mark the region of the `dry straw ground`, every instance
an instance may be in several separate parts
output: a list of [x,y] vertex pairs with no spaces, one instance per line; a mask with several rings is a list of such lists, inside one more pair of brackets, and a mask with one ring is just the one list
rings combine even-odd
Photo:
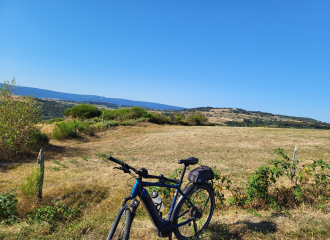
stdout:
[[[82,217],[78,220],[53,226],[46,223],[38,223],[28,224],[23,222],[10,226],[0,226],[0,238],[9,239],[105,239],[120,205],[125,189],[126,180],[130,177],[119,171],[113,170],[114,163],[105,162],[97,154],[110,154],[125,161],[136,168],[143,167],[147,168],[151,174],[171,174],[175,168],[182,167],[176,163],[178,159],[194,156],[199,158],[201,164],[217,167],[225,176],[229,176],[233,181],[233,186],[240,186],[246,184],[248,178],[258,167],[275,158],[274,149],[281,148],[289,151],[291,157],[295,144],[299,146],[298,159],[307,163],[312,159],[330,160],[330,131],[318,130],[277,129],[261,128],[205,127],[163,126],[143,123],[137,126],[129,127],[119,127],[103,132],[92,138],[88,137],[77,140],[59,141],[51,141],[52,146],[45,150],[46,161],[45,168],[44,199],[40,204],[33,199],[24,198],[19,194],[18,214],[23,217],[34,207],[52,202],[55,198],[73,207],[85,203],[91,204],[84,211]],[[227,208],[215,211],[206,239],[325,239],[330,237],[329,226],[329,216],[308,206],[304,205],[298,208],[290,210],[291,218],[284,214],[267,211],[260,211],[261,216],[255,216],[245,210],[232,208]],[[36,164],[27,164],[18,166],[2,167],[0,173],[0,186],[1,192],[20,187],[21,182]],[[158,239],[143,209],[140,209],[133,223],[131,239]],[[53,163],[54,159],[63,165]]]

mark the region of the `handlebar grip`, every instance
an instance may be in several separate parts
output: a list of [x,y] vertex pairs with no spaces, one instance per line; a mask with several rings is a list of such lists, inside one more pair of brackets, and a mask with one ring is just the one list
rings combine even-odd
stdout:
[[108,159],[118,164],[122,165],[125,164],[121,161],[116,159],[111,156],[108,156]]

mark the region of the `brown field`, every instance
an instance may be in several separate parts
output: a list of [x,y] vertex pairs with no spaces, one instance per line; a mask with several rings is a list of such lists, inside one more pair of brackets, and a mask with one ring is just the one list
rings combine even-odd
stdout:
[[[168,175],[181,166],[177,164],[177,160],[193,156],[199,158],[201,165],[215,166],[226,176],[232,179],[234,187],[246,184],[248,177],[259,167],[275,158],[274,149],[281,148],[288,150],[291,158],[295,144],[299,146],[298,159],[306,163],[313,159],[322,159],[328,161],[330,157],[330,131],[320,130],[277,129],[263,128],[203,127],[165,126],[143,123],[137,126],[127,127],[117,127],[107,131],[99,133],[96,137],[88,137],[77,140],[57,141],[51,140],[51,146],[45,150],[45,162],[44,199],[40,204],[34,199],[29,199],[19,195],[18,214],[23,217],[35,206],[47,204],[56,199],[72,206],[87,203],[91,204],[85,209],[81,218],[72,222],[58,225],[54,228],[46,223],[39,223],[27,224],[24,220],[20,223],[8,226],[0,225],[0,239],[105,239],[118,210],[125,190],[125,184],[129,176],[120,171],[113,169],[114,163],[105,162],[95,154],[103,153],[120,159],[137,168],[144,167],[148,169],[150,174],[161,174]],[[298,208],[290,210],[291,217],[270,211],[258,211],[262,216],[255,216],[243,209],[226,207],[215,211],[207,235],[202,239],[330,239],[329,216],[307,205],[303,205]],[[26,164],[14,166],[1,166],[0,171],[0,186],[1,192],[20,187],[22,181],[36,164]],[[144,211],[140,209],[133,223],[130,239],[158,239]],[[55,159],[66,166],[61,166],[53,162]],[[46,132],[51,130],[49,126],[44,128]],[[225,193],[225,197],[230,197],[229,193]],[[53,170],[56,166],[60,170]],[[291,184],[284,181],[284,185]]]

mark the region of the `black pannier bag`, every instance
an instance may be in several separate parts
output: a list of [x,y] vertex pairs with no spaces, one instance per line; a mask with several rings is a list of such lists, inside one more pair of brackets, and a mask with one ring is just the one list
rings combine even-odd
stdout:
[[203,166],[201,166],[190,171],[187,177],[188,180],[194,183],[200,183],[205,182],[214,178],[214,173],[210,167],[201,165]]

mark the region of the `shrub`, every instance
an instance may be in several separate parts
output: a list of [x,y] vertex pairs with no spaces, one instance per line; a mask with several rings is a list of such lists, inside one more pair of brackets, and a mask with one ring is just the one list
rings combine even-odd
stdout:
[[84,129],[83,133],[88,135],[91,136],[95,136],[95,135],[97,131],[97,129],[95,125],[90,125],[88,126]]
[[87,119],[100,116],[102,112],[96,106],[84,104],[80,104],[82,105],[75,106],[71,108],[65,110],[64,115],[67,116],[72,116],[73,118],[86,119]]
[[175,117],[175,121],[180,123],[181,122],[183,121],[183,117],[180,115],[176,116]]
[[[329,182],[330,184],[330,177],[327,173],[330,168],[330,163],[327,163],[320,159],[309,164],[304,165],[300,168],[292,164],[292,160],[286,155],[282,149],[277,149],[276,153],[281,156],[281,159],[276,159],[269,162],[269,164],[261,167],[249,178],[245,194],[248,196],[240,199],[256,208],[264,207],[267,205],[274,210],[279,211],[284,208],[293,207],[297,206],[304,202],[316,207],[316,208],[320,207],[319,203],[321,199],[329,199],[330,195]],[[292,185],[291,187],[275,187],[273,184],[277,182],[281,176],[286,176],[291,181]],[[293,174],[292,169],[295,168],[297,173]]]
[[64,204],[57,203],[53,200],[54,205],[52,206],[42,206],[39,208],[32,211],[28,216],[29,221],[35,221],[39,222],[44,221],[52,224],[57,221],[64,222],[72,220],[77,218],[81,215],[81,211],[84,206],[82,204],[78,207],[69,207]]
[[78,128],[80,122],[76,121],[63,122],[65,121],[58,123],[56,123],[56,126],[53,131],[53,138],[57,140],[60,140],[73,138],[77,138],[78,136],[76,129]]
[[77,130],[78,128],[79,132],[83,132],[88,131],[88,128],[93,124],[95,123],[91,122],[82,122],[76,121],[77,125]]
[[37,145],[40,146],[44,146],[48,145],[50,140],[47,134],[42,133],[39,131],[35,131],[34,133],[33,131],[33,136],[36,141]]
[[226,199],[225,198],[223,192],[224,189],[230,190],[230,186],[232,183],[232,181],[225,177],[223,177],[222,178],[221,173],[219,170],[218,171],[214,165],[212,168],[214,175],[213,185],[215,192],[215,196],[218,203],[218,205],[222,205]]
[[18,201],[14,192],[8,192],[6,193],[1,193],[0,196],[0,223],[14,223],[16,220],[15,213],[16,215],[16,206]]
[[149,118],[149,121],[157,124],[166,124],[170,122],[170,118],[162,114],[157,113],[151,114],[153,113],[148,113],[147,118]]
[[101,131],[104,127],[102,123],[99,123],[95,125],[95,127],[97,131]]
[[96,122],[101,122],[103,120],[101,118],[97,117],[93,118],[90,120]]
[[268,188],[270,184],[270,181],[274,183],[276,182],[274,178],[270,178],[271,172],[268,166],[261,166],[248,180],[248,185],[246,191],[247,196],[248,194],[248,202],[251,203],[256,198],[264,199],[268,199],[269,194],[268,192]]
[[197,112],[191,112],[187,115],[186,119],[187,119],[189,125],[204,125],[206,122],[207,124],[208,118],[205,116],[200,112],[196,111]]
[[144,109],[144,108],[135,106],[129,109],[125,108],[126,109],[112,110],[105,110],[104,113],[104,119],[109,120],[113,120],[126,121],[131,119],[146,118],[147,118],[149,113]]
[[11,82],[5,81],[3,87],[0,86],[0,145],[1,153],[4,158],[10,158],[16,155],[24,155],[28,154],[35,149],[38,148],[40,143],[44,144],[48,143],[47,137],[41,134],[39,129],[37,128],[36,124],[39,120],[39,108],[37,102],[33,96],[26,97],[22,96],[14,96],[16,80],[14,78]]
[[148,118],[140,117],[142,118],[139,118],[135,121],[138,122],[148,122]]

